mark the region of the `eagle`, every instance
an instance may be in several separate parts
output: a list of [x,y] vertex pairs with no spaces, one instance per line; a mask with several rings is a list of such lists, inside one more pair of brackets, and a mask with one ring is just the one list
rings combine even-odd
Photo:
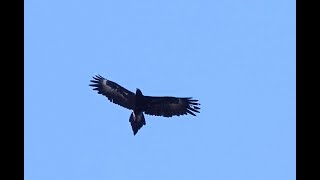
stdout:
[[168,117],[184,115],[190,114],[194,116],[198,113],[200,109],[198,101],[189,97],[182,97],[160,96],[147,96],[143,95],[140,89],[136,87],[136,92],[134,93],[128,90],[116,83],[112,81],[106,79],[99,75],[95,75],[97,76],[93,76],[93,80],[90,80],[91,84],[88,85],[95,88],[92,88],[99,94],[101,94],[108,98],[108,100],[125,108],[132,110],[129,120],[131,124],[132,130],[134,135],[136,135],[139,129],[146,124],[144,113],[150,115]]

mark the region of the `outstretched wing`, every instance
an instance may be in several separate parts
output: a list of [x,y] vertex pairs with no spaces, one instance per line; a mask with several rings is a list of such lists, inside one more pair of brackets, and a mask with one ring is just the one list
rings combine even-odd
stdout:
[[151,115],[168,117],[175,116],[185,115],[190,114],[196,117],[195,113],[199,113],[200,108],[198,106],[200,105],[197,100],[195,100],[191,98],[186,98],[166,97],[159,97],[145,96],[144,98],[144,102],[143,109],[145,113]]
[[116,83],[108,80],[99,75],[97,75],[92,78],[95,80],[91,80],[92,84],[88,85],[94,87],[93,90],[99,91],[98,92],[98,94],[101,94],[105,96],[112,102],[128,109],[133,109],[134,101],[135,94],[119,85]]

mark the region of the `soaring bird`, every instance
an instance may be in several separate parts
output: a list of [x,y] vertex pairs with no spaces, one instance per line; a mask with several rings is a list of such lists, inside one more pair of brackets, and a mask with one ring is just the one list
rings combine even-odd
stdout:
[[169,117],[176,116],[191,114],[191,115],[196,116],[195,113],[199,113],[200,108],[199,105],[198,100],[193,99],[190,97],[186,97],[178,98],[180,97],[163,96],[159,97],[153,96],[144,96],[139,88],[136,89],[136,94],[124,88],[118,84],[112,81],[106,79],[100,75],[96,75],[90,82],[92,82],[88,85],[94,87],[93,90],[96,90],[98,94],[101,94],[107,97],[110,101],[123,107],[133,111],[130,116],[129,121],[131,124],[134,136],[142,126],[147,124],[146,123],[143,113],[150,115]]

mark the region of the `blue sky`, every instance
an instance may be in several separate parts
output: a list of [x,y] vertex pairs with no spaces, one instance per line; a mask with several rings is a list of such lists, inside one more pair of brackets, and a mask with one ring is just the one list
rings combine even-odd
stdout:
[[[207,180],[295,180],[296,152],[296,78],[296,42],[295,1],[285,0],[242,1],[238,0],[215,1],[203,0],[191,1],[161,0],[119,0],[115,1],[105,0],[88,1],[78,0],[26,0],[25,5],[25,128],[25,142],[24,159],[26,180],[82,180],[86,179],[139,180],[144,179],[165,180],[192,180],[196,179]],[[201,101],[201,112],[197,117],[183,116],[170,118],[146,116],[147,124],[134,137],[129,122],[130,111],[109,102],[105,97],[98,94],[88,86],[92,76],[99,74],[133,91],[139,87],[145,95],[164,96],[192,97]]]

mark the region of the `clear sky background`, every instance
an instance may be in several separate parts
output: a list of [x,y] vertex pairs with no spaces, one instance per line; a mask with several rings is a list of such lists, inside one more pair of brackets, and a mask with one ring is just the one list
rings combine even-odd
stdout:
[[[296,89],[295,50],[296,43],[295,0],[228,0],[224,1],[202,0],[98,0],[94,1],[74,0],[26,0],[25,5],[25,158],[25,180],[148,180],[291,180],[295,179],[296,153]],[[201,100],[201,112],[197,117],[185,116],[170,118],[146,116],[147,124],[134,137],[129,122],[130,111],[110,102],[103,96],[98,94],[88,86],[92,76],[100,74],[132,91],[139,87],[145,95],[191,97]]]

